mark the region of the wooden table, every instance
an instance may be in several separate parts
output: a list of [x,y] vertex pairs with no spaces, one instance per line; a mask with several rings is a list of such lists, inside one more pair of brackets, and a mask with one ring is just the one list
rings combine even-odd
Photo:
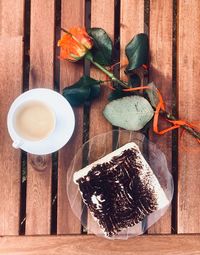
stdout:
[[[95,101],[91,106],[90,110],[81,107],[75,109],[76,123],[76,129],[72,139],[63,149],[53,155],[43,157],[28,155],[12,148],[6,125],[6,118],[9,107],[14,99],[25,90],[38,87],[42,87],[60,90],[78,80],[84,72],[89,73],[88,66],[73,64],[66,62],[60,62],[57,58],[59,53],[55,43],[60,37],[60,27],[67,28],[74,26],[101,27],[105,29],[114,40],[120,33],[121,64],[126,60],[123,50],[134,34],[142,32],[148,32],[150,41],[150,72],[149,79],[154,81],[162,92],[167,102],[167,107],[181,118],[191,121],[199,121],[200,101],[200,87],[199,83],[200,73],[200,0],[180,0],[174,1],[152,0],[148,1],[138,0],[94,0],[90,1],[78,0],[0,0],[0,137],[0,236],[0,254],[106,254],[165,254],[200,254],[200,152],[200,148],[193,150],[196,141],[190,136],[185,134],[183,138],[176,132],[159,137],[150,131],[149,135],[152,141],[165,152],[170,170],[174,176],[175,192],[172,206],[164,217],[148,231],[148,235],[130,239],[126,241],[110,241],[98,238],[91,235],[81,234],[81,226],[79,221],[72,213],[65,190],[66,186],[66,171],[74,155],[84,140],[106,131],[110,131],[113,127],[102,117],[102,110],[106,102],[108,91],[104,89],[100,99]],[[91,68],[90,72],[93,77],[101,78],[101,73]],[[108,145],[112,146],[112,138],[107,141]],[[123,69],[119,75],[123,78]],[[86,118],[90,122],[83,124]],[[82,130],[89,130],[89,134]]]

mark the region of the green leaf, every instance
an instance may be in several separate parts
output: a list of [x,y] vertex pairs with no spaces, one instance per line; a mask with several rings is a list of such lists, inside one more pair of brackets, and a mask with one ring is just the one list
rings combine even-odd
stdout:
[[116,91],[112,91],[109,96],[108,99],[110,101],[118,99],[129,96],[136,94],[136,92],[125,92],[121,90],[114,90]]
[[70,88],[65,88],[63,91],[63,95],[68,101],[72,106],[78,106],[82,104],[89,98],[90,92],[90,88],[86,87],[74,88],[68,87]]
[[100,92],[100,85],[101,81],[93,79],[88,76],[82,76],[79,81],[76,82],[76,83],[69,87],[64,88],[63,92],[63,96],[67,99],[72,106],[78,106],[85,103],[86,101],[90,101],[94,99],[99,96]]
[[100,85],[101,81],[97,81],[95,80],[97,83],[94,82],[91,87],[90,90],[91,88],[90,94],[90,98],[89,96],[90,101],[94,99],[99,97],[100,93]]
[[152,82],[147,85],[151,88],[149,89],[147,89],[146,92],[149,98],[151,104],[155,109],[158,103],[159,103],[158,90],[153,82]]
[[119,89],[116,90],[111,92],[108,98],[109,101],[115,100],[123,97],[126,96],[126,93],[121,90],[117,90]]
[[[111,92],[108,98],[109,102],[110,101],[124,97],[133,95],[138,93],[137,91],[135,92],[123,92],[121,88],[121,87],[117,88],[116,90]],[[141,82],[140,77],[136,74],[127,75],[129,76],[129,87],[135,87],[141,84]]]
[[91,52],[93,56],[94,61],[104,66],[108,66],[112,64],[112,59],[113,47],[112,42],[110,38],[106,32],[103,29],[99,28],[92,28],[88,30],[88,34],[93,38],[93,42],[94,44],[92,50],[91,48]]
[[142,33],[140,34],[138,34],[134,37],[133,38],[126,47],[125,51],[128,59],[129,61],[129,63],[126,69],[127,74],[128,73],[131,72],[135,69],[140,67],[141,65],[146,64],[147,64],[148,60],[148,37],[146,34]]
[[130,96],[128,97],[124,97],[120,99],[114,100],[108,104],[106,106],[103,113],[105,117],[112,125],[120,127],[128,130],[137,131],[143,128],[152,118],[154,114],[154,111],[150,104],[144,97],[138,96]]

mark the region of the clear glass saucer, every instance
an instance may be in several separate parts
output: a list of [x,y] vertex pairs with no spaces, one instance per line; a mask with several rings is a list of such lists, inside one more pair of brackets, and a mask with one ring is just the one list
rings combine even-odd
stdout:
[[160,219],[166,212],[171,203],[174,190],[174,185],[172,176],[168,168],[166,158],[164,154],[155,144],[151,142],[140,133],[122,130],[114,130],[110,132],[103,133],[92,138],[85,143],[83,145],[77,152],[67,170],[67,193],[70,205],[74,214],[80,219],[81,223],[88,233],[91,233],[96,235],[105,237],[103,232],[88,211],[86,206],[83,202],[77,185],[73,182],[73,174],[77,171],[91,163],[103,157],[113,151],[129,142],[135,142],[139,147],[144,157],[152,169],[165,193],[169,201],[167,206],[148,215],[144,220],[132,227],[125,229],[112,239],[126,239],[133,236],[141,235]]

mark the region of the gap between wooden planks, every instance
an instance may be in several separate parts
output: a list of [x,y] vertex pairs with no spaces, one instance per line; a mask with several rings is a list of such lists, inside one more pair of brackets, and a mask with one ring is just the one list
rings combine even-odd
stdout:
[[79,235],[57,236],[45,236],[3,237],[0,238],[0,254],[30,255],[68,255],[66,254],[75,255],[95,255],[99,254],[104,255],[137,255],[178,255],[187,255],[200,254],[200,234],[196,235],[148,235],[132,238],[126,241],[122,240],[113,241],[96,237],[92,235]]

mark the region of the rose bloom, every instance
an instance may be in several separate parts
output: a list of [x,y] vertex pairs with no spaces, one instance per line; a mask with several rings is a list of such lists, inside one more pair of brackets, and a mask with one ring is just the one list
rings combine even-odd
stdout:
[[58,42],[58,46],[61,47],[60,54],[60,58],[63,59],[74,62],[79,60],[79,59],[83,58],[88,51],[88,50],[92,48],[93,44],[91,37],[88,35],[85,29],[86,28],[78,28],[77,27],[69,29],[69,35],[67,32]]

